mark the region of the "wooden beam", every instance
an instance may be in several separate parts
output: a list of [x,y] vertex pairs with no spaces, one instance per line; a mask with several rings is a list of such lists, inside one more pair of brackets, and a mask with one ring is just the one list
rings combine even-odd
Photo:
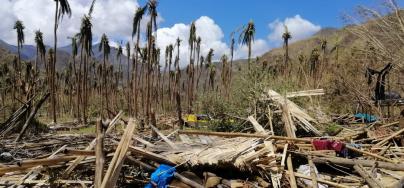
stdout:
[[103,177],[103,171],[105,162],[104,153],[104,137],[103,124],[101,119],[98,119],[97,121],[96,128],[96,132],[97,136],[96,141],[96,150],[95,148],[96,160],[95,172],[94,183],[94,187],[96,188],[100,188],[102,183]]
[[70,161],[75,159],[77,157],[73,156],[61,156],[63,157],[59,157],[50,159],[44,159],[28,160],[17,162],[17,164],[15,165],[9,165],[5,167],[0,168],[0,175],[9,172],[18,171],[37,166],[45,165],[49,166],[50,165],[55,165],[64,162]]

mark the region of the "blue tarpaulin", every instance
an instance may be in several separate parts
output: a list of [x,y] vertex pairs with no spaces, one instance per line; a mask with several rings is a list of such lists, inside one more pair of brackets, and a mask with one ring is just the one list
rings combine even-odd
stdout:
[[[157,188],[167,188],[169,183],[170,183],[174,176],[175,171],[176,171],[175,167],[169,166],[170,165],[161,164],[151,175],[151,182],[152,182],[157,185]],[[146,185],[145,188],[151,188],[155,187],[151,184],[153,183],[150,183]]]
[[357,119],[365,119],[363,120],[367,123],[371,123],[376,121],[377,119],[377,117],[373,115],[360,113],[358,113],[353,116]]

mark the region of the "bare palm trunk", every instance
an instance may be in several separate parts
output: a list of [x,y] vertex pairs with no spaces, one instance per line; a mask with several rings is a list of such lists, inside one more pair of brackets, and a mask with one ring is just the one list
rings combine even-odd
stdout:
[[57,24],[58,18],[58,13],[59,3],[57,0],[56,2],[55,16],[54,31],[54,54],[53,61],[51,67],[51,88],[52,96],[51,94],[52,112],[52,118],[54,123],[58,122],[57,121],[56,116],[56,99],[55,83],[55,69],[57,54],[57,32],[58,22]]

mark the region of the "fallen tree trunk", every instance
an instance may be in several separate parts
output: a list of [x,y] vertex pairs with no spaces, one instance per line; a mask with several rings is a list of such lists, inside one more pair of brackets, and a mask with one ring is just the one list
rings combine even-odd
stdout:
[[49,97],[50,93],[46,93],[38,102],[35,106],[33,110],[31,112],[28,118],[24,124],[20,132],[20,133],[16,139],[15,142],[17,142],[21,139],[25,132],[27,128],[35,116],[37,112],[42,105],[45,100]]

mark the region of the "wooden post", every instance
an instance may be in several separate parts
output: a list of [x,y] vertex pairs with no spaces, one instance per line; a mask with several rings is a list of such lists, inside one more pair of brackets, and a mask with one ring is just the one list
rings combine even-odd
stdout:
[[95,188],[100,188],[101,186],[103,175],[103,170],[105,161],[103,148],[104,146],[103,140],[104,138],[103,124],[101,119],[99,119],[97,120],[96,129],[96,135],[97,133],[96,140],[96,148],[95,153],[96,151],[96,162],[95,173],[94,184]]

